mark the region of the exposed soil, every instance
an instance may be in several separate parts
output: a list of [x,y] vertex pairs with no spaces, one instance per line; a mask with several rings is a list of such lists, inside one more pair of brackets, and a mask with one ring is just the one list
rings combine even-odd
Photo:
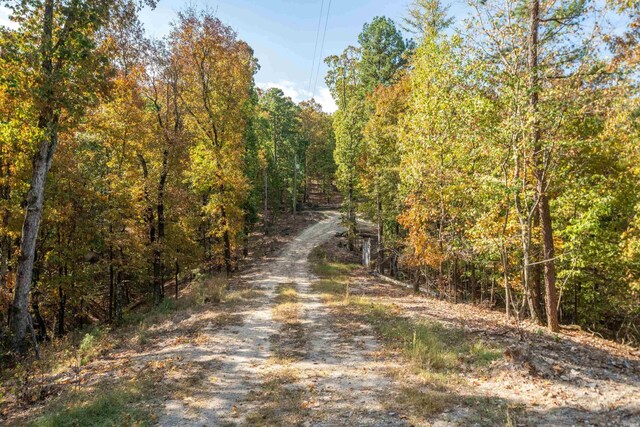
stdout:
[[[375,356],[379,346],[372,335],[359,335],[357,344],[340,335],[327,308],[310,289],[312,277],[307,258],[313,248],[332,238],[339,229],[339,215],[334,212],[325,212],[326,218],[308,228],[287,245],[281,253],[242,277],[254,288],[263,291],[263,297],[257,299],[250,309],[243,312],[244,323],[218,331],[208,342],[208,350],[190,351],[188,357],[217,363],[216,381],[190,395],[188,399],[167,401],[165,415],[160,420],[161,425],[187,425],[254,424],[258,422],[294,425],[403,425],[403,420],[385,410],[384,401],[389,398],[390,380],[379,365],[385,362]],[[277,286],[284,283],[294,285],[299,295],[300,319],[293,328],[273,318],[274,293]],[[293,394],[281,402],[263,398],[273,388],[275,379],[280,387],[285,386]],[[272,391],[272,397],[282,396]]]
[[[489,425],[506,422],[515,425],[640,425],[640,354],[635,350],[572,329],[556,336],[533,324],[509,325],[501,313],[469,305],[453,304],[419,295],[357,269],[350,277],[350,294],[393,306],[398,313],[410,320],[434,322],[459,329],[506,350],[503,356],[482,369],[467,368],[438,393],[446,395],[446,405],[425,417],[402,402],[406,394],[419,390],[424,379],[401,354],[389,350],[365,318],[326,303],[314,289],[308,254],[319,245],[335,260],[354,262],[360,258],[346,250],[343,239],[335,235],[342,230],[337,211],[301,214],[300,219],[280,227],[261,244],[255,235],[247,271],[232,280],[231,291],[243,296],[236,303],[212,304],[176,313],[147,329],[143,340],[132,338],[112,348],[87,365],[47,377],[48,384],[59,389],[71,382],[87,389],[118,380],[133,379],[141,372],[151,373],[154,386],[144,404],[159,416],[152,422],[163,426],[272,425],[330,426],[343,425],[387,426],[420,425]],[[6,414],[3,422],[20,424],[47,410],[46,402],[25,411],[16,406]],[[419,404],[432,405],[427,394]]]
[[[360,270],[353,274],[350,287],[352,295],[364,295],[373,302],[391,304],[407,317],[416,321],[436,322],[445,326],[463,330],[485,341],[496,344],[505,349],[504,357],[492,363],[489,370],[463,372],[462,376],[467,380],[462,387],[453,387],[447,392],[457,394],[459,402],[471,397],[511,409],[510,423],[520,425],[621,425],[640,426],[640,353],[637,349],[612,342],[572,328],[566,328],[558,335],[549,333],[544,328],[530,322],[508,323],[503,313],[467,304],[456,304],[416,294],[412,291]],[[468,425],[478,421],[466,418],[465,404],[456,406],[433,422]],[[321,248],[334,259],[352,262],[354,257],[345,248],[345,243],[335,237]]]

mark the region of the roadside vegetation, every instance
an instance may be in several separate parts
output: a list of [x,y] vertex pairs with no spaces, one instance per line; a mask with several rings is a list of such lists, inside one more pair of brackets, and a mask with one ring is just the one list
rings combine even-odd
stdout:
[[[36,426],[109,425],[152,425],[154,421],[154,401],[164,393],[178,393],[181,385],[175,383],[171,389],[154,387],[170,365],[143,362],[141,370],[132,369],[132,362],[126,359],[126,355],[142,352],[171,332],[171,324],[204,311],[211,311],[207,324],[211,327],[222,327],[240,321],[234,311],[239,305],[248,303],[261,295],[260,291],[249,288],[227,290],[228,280],[220,276],[203,276],[184,289],[180,299],[165,298],[159,306],[150,305],[123,315],[123,322],[116,327],[103,325],[85,328],[46,343],[42,349],[43,357],[39,360],[27,359],[10,370],[4,370],[0,379],[0,413],[14,413],[25,410],[25,417],[18,417],[16,423]],[[176,338],[198,343],[200,329],[205,326],[201,321],[188,327]],[[188,386],[194,386],[194,376],[187,376]]]
[[[398,354],[407,362],[407,368],[400,365],[394,375],[404,384],[401,388],[401,401],[417,420],[428,419],[460,404],[460,394],[452,390],[464,387],[465,380],[462,374],[471,371],[483,371],[494,361],[503,357],[504,349],[494,344],[490,344],[458,328],[446,327],[437,322],[409,318],[397,307],[390,303],[380,303],[360,293],[354,294],[350,289],[363,272],[362,266],[342,261],[329,255],[323,247],[317,247],[309,257],[314,273],[320,278],[311,286],[335,311],[336,317],[351,318],[352,323],[363,322],[371,326],[389,354]],[[497,401],[482,402],[485,411],[482,415],[494,421],[504,419],[505,414],[503,402]],[[473,397],[461,398],[472,407],[480,402]]]

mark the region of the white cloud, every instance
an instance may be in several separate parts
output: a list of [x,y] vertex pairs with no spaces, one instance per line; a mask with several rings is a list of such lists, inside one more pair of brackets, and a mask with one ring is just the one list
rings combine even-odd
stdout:
[[[299,84],[286,80],[282,80],[278,82],[270,82],[262,83],[258,82],[257,86],[265,90],[272,88],[278,88],[282,90],[286,96],[290,97],[296,103],[312,98],[312,93],[306,89],[299,87]],[[320,87],[315,97],[316,102],[320,104],[325,112],[332,113],[336,111],[337,107],[329,91],[326,87]]]
[[315,98],[318,103],[322,106],[324,111],[328,113],[334,113],[338,108],[328,88],[322,87],[319,92],[320,92]]
[[5,26],[11,28],[16,28],[17,24],[9,19],[10,14],[10,10],[4,6],[0,6],[0,26]]

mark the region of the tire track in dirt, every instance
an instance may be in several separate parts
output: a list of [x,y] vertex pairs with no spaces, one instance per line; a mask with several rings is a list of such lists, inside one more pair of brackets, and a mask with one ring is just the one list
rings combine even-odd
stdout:
[[[243,323],[211,332],[206,346],[182,348],[181,356],[187,360],[215,363],[216,369],[205,384],[196,386],[188,398],[168,400],[158,424],[165,426],[241,425],[247,423],[247,417],[264,409],[265,402],[255,396],[262,396],[264,384],[281,370],[296,371],[296,376],[285,387],[303,391],[305,413],[303,425],[326,426],[345,424],[392,426],[405,423],[385,411],[384,401],[392,384],[373,355],[379,348],[373,335],[358,336],[357,344],[342,337],[334,326],[328,309],[309,288],[313,279],[308,260],[310,252],[342,229],[337,212],[326,212],[324,219],[303,231],[272,260],[255,268],[243,276],[244,281],[265,293],[242,312]],[[272,313],[276,287],[285,283],[294,283],[299,295],[300,319],[305,336],[305,348],[295,360],[285,365],[272,362],[278,341],[272,338],[283,332],[282,324],[274,319]],[[269,402],[277,415],[279,405],[287,402]]]

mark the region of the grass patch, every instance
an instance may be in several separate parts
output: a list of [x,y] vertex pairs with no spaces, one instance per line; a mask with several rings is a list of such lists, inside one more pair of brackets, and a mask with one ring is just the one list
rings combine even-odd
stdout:
[[285,283],[279,284],[276,288],[276,298],[275,300],[277,304],[288,303],[294,303],[298,302],[299,298],[295,283]]
[[275,305],[272,310],[273,318],[280,322],[288,324],[300,323],[300,308],[299,297],[294,283],[277,284],[276,290]]
[[151,408],[141,405],[145,397],[145,392],[152,389],[150,379],[123,382],[109,387],[104,386],[91,391],[79,390],[67,393],[47,409],[46,414],[26,425],[34,427],[91,426],[143,426],[152,425],[155,421]]
[[428,418],[441,413],[456,403],[458,396],[445,391],[435,390],[423,390],[413,387],[406,386],[401,388],[398,398],[398,402],[401,406],[413,408],[412,413],[417,419],[412,421],[416,422],[420,419]]
[[[340,317],[350,317],[372,326],[386,349],[402,354],[410,363],[410,367],[416,375],[411,383],[401,389],[397,404],[406,408],[411,415],[410,421],[416,424],[468,400],[467,405],[472,408],[481,407],[481,426],[486,419],[504,421],[504,409],[500,401],[488,401],[480,405],[478,398],[462,396],[458,391],[464,385],[464,378],[458,373],[470,369],[483,369],[492,361],[501,358],[504,350],[489,345],[460,328],[449,327],[437,322],[408,318],[398,306],[379,302],[369,297],[349,295],[349,285],[353,273],[360,266],[327,260],[321,249],[315,249],[309,257],[315,274],[320,278],[312,286],[313,290],[321,295],[324,300],[340,313]],[[399,373],[406,385],[406,371]]]
[[325,279],[340,278],[345,275],[350,273],[360,265],[354,264],[344,263],[331,259],[325,250],[321,247],[316,247],[310,252],[309,259],[312,268],[312,272],[319,277]]
[[399,308],[388,304],[378,303],[364,297],[349,297],[348,289],[349,275],[356,268],[353,264],[325,263],[321,253],[316,248],[310,257],[316,273],[321,278],[313,286],[314,291],[321,293],[331,302],[345,305],[364,317],[367,322],[372,325],[387,346],[401,350],[418,368],[429,371],[453,371],[459,369],[464,363],[479,366],[484,366],[502,356],[502,350],[494,348],[471,336],[462,329],[446,327],[436,322],[418,321],[404,317]]
[[243,302],[255,299],[260,297],[264,295],[264,292],[262,291],[250,288],[245,289],[241,289],[227,292],[224,297],[224,304],[234,304]]
[[301,425],[308,416],[310,411],[305,400],[305,390],[294,384],[298,378],[297,374],[294,370],[288,369],[281,369],[267,377],[259,392],[251,392],[247,400],[257,404],[257,410],[248,414],[243,425],[252,426],[297,425]]
[[277,285],[276,290],[275,304],[271,311],[274,319],[281,323],[278,333],[274,334],[270,337],[272,355],[277,363],[285,365],[303,358],[306,350],[307,339],[305,331],[301,321],[301,306],[299,302],[299,295],[296,289],[295,283],[282,283]]
[[422,369],[440,371],[451,371],[456,370],[464,363],[473,365],[484,366],[502,356],[502,351],[488,346],[482,342],[470,336],[463,330],[444,326],[440,323],[423,321],[416,321],[402,317],[394,307],[385,304],[373,303],[365,298],[357,298],[352,300],[350,304],[359,308],[367,317],[369,321],[387,344],[399,349],[417,366]]

